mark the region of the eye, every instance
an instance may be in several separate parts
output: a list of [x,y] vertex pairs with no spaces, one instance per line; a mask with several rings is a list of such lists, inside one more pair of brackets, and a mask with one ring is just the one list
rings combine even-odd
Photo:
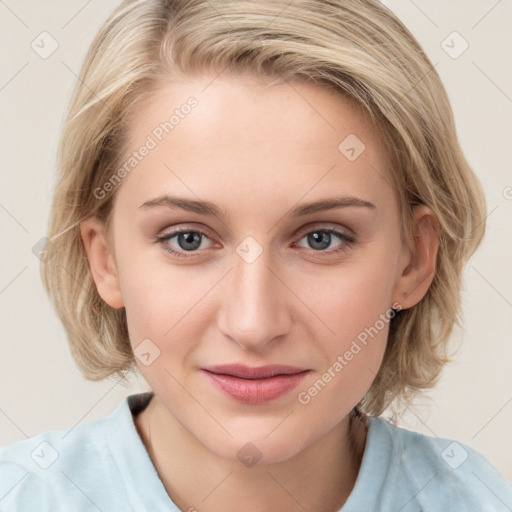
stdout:
[[[181,229],[162,235],[158,235],[154,237],[155,241],[161,244],[166,251],[178,257],[190,257],[194,254],[189,255],[185,253],[196,253],[200,249],[205,249],[202,243],[205,239],[209,239],[206,234],[201,231],[193,230]],[[175,244],[171,243],[172,240]]]
[[[319,229],[311,230],[305,233],[305,236],[302,236],[301,240],[305,239],[307,244],[316,252],[324,252],[329,254],[338,253],[349,248],[353,244],[355,243],[355,238],[348,234],[333,228],[327,228],[325,229]],[[329,248],[332,243],[337,241],[338,243],[334,250],[326,251],[325,249]]]

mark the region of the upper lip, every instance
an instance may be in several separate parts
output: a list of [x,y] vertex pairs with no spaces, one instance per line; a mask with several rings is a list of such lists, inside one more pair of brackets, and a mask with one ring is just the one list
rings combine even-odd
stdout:
[[288,365],[269,365],[257,367],[251,367],[240,364],[229,364],[225,365],[219,365],[202,368],[211,373],[228,375],[240,378],[251,379],[256,379],[269,378],[278,375],[291,375],[307,371],[307,369]]

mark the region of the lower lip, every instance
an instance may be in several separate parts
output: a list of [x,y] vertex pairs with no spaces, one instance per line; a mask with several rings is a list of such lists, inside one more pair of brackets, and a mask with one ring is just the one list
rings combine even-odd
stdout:
[[259,379],[245,379],[223,374],[215,374],[211,372],[204,371],[213,384],[221,390],[232,397],[245,404],[261,404],[278,398],[297,386],[309,371],[306,371],[295,374],[283,375],[277,375],[272,377]]

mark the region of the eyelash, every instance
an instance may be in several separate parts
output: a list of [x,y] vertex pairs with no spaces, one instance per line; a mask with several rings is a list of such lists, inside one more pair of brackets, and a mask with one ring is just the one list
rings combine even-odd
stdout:
[[[300,233],[299,241],[306,236],[313,233],[328,233],[338,238],[342,243],[337,249],[329,251],[323,250],[311,250],[315,253],[334,255],[346,251],[356,242],[356,239],[352,236],[332,228],[318,228]],[[184,233],[194,233],[209,238],[205,233],[197,229],[180,229],[164,235],[157,235],[153,236],[153,241],[162,245],[163,249],[174,256],[182,258],[192,258],[200,251],[188,251],[192,255],[188,255],[186,251],[182,252],[170,248],[166,243],[173,238]]]

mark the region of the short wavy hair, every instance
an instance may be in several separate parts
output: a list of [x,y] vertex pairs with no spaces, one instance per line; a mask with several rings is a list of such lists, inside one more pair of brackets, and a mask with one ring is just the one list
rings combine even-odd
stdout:
[[461,325],[460,299],[463,267],[482,239],[485,228],[485,201],[480,184],[461,151],[449,100],[436,70],[415,38],[391,11],[375,0],[126,0],[117,7],[98,32],[89,48],[68,107],[58,153],[58,177],[51,210],[45,258],[41,262],[42,281],[67,331],[71,352],[85,378],[96,381],[113,375],[126,381],[127,373],[137,370],[128,335],[125,308],[115,309],[104,302],[96,289],[80,233],[80,221],[95,214],[108,225],[116,188],[99,200],[92,191],[103,186],[119,167],[132,113],[165,82],[209,72],[213,77],[228,68],[234,73],[252,75],[262,79],[305,81],[336,90],[370,115],[387,147],[401,211],[403,236],[413,248],[412,215],[415,204],[430,206],[440,222],[439,241],[435,276],[426,294],[418,304],[392,317],[383,363],[369,391],[357,406],[368,415],[379,415],[399,397],[408,403],[422,389],[434,386],[445,363],[451,359],[447,347],[454,325]]

